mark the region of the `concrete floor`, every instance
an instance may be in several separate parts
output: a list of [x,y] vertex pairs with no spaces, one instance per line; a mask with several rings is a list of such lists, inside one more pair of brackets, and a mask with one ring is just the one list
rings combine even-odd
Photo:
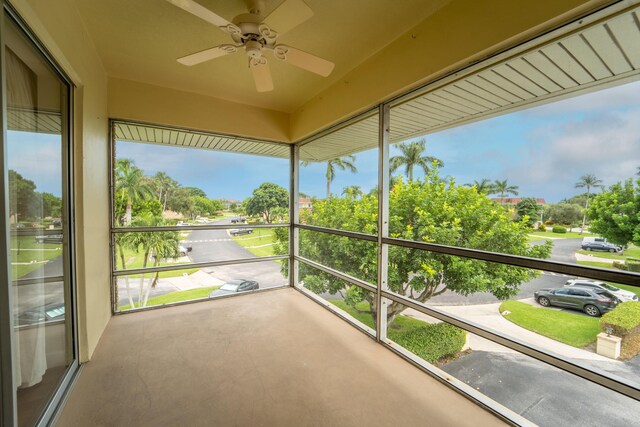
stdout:
[[413,366],[293,289],[283,289],[269,292],[113,317],[106,329],[91,362],[84,366],[58,421],[58,426],[121,426],[168,425],[199,426],[402,426],[407,425],[468,426],[502,425],[501,420]]

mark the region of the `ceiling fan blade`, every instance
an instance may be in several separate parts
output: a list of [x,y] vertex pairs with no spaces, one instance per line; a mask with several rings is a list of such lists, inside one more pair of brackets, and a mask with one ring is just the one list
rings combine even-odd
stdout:
[[270,70],[265,57],[261,57],[259,58],[251,58],[249,62],[250,67],[252,71],[253,76],[257,91],[260,92],[267,92],[273,90],[273,83]]
[[295,48],[285,45],[278,45],[273,48],[274,55],[276,58],[292,64],[293,65],[321,76],[326,77],[330,75],[334,68],[335,64],[331,62],[316,56]]
[[177,59],[177,61],[185,65],[190,66],[194,65],[213,59],[229,54],[237,52],[237,47],[233,45],[226,44],[207,49],[182,57]]
[[240,29],[235,25],[211,11],[193,0],[166,0],[170,3],[216,26],[221,28],[224,31],[231,33],[240,33]]
[[303,0],[286,0],[281,4],[268,16],[263,21],[270,27],[275,29],[279,34],[283,34],[293,29],[313,16],[313,11],[305,4]]

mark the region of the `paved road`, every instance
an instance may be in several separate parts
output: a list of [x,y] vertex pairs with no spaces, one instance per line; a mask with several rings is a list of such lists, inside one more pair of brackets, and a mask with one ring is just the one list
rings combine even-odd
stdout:
[[627,426],[638,425],[638,414],[640,414],[640,402],[618,394],[593,383],[520,354],[474,351],[469,354],[442,367],[443,370],[524,417],[542,426],[574,425],[587,426]]
[[[193,230],[183,241],[185,245],[192,247],[192,251],[188,253],[188,259],[193,262],[227,261],[256,257],[252,253],[235,242],[228,233],[228,230]],[[242,279],[257,280],[261,289],[282,286],[288,283],[280,271],[281,265],[273,260],[253,263],[228,265],[203,268],[201,271],[222,282],[234,279]],[[161,279],[156,286],[150,292],[150,298],[173,292],[182,290],[170,281]],[[123,279],[119,280],[118,305],[130,304]],[[216,225],[231,225],[231,221],[227,218],[210,223]],[[137,286],[138,280],[132,280],[131,287]],[[240,237],[243,238],[251,238],[251,234]],[[134,301],[137,302],[137,297],[133,296]]]
[[[519,293],[513,299],[522,299],[532,297],[534,292],[540,289],[546,288],[563,286],[568,279],[575,277],[556,273],[543,272],[541,276],[521,285]],[[452,292],[447,292],[429,300],[429,304],[438,305],[467,305],[494,303],[501,301],[488,292],[478,293],[467,296],[463,296]],[[550,259],[556,261],[571,263],[576,263],[575,252],[580,249],[581,239],[558,239],[553,241],[553,247]]]

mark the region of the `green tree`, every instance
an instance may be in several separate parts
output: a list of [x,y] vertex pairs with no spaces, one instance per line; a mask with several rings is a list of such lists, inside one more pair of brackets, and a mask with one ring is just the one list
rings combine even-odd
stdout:
[[560,203],[558,204],[549,205],[545,210],[545,216],[556,224],[560,224],[570,226],[577,223],[581,220],[583,214],[582,210],[582,206],[572,203]]
[[40,198],[42,202],[42,217],[49,217],[60,218],[62,214],[62,199],[50,193],[44,192],[40,193],[36,193],[38,198]]
[[[496,209],[496,204],[472,188],[441,182],[436,170],[431,170],[424,181],[398,182],[390,194],[389,230],[391,237],[416,241],[428,242],[546,259],[550,254],[551,246],[549,242],[539,246],[530,245],[527,238],[529,229],[524,222],[513,222],[503,209]],[[447,291],[467,295],[479,292],[489,292],[503,300],[517,295],[520,284],[538,276],[534,270],[406,248],[391,246],[389,250],[389,290],[422,302]],[[377,248],[371,242],[340,237],[323,233],[301,233],[299,248],[302,256],[372,283],[377,283]],[[361,199],[349,198],[330,198],[316,202],[312,211],[303,213],[304,223],[377,234],[377,197],[365,194]],[[334,293],[348,290],[344,282],[301,265],[300,276],[304,283],[314,287],[313,291]],[[387,308],[387,319],[389,323],[406,307],[392,302]],[[377,308],[374,295],[365,292],[362,297],[369,303],[375,320]]]
[[175,212],[178,212],[184,215],[190,218],[194,209],[194,201],[192,196],[189,190],[185,188],[176,188],[173,192],[167,203],[167,208]]
[[519,193],[518,191],[519,187],[514,185],[509,185],[507,179],[503,180],[495,180],[493,186],[493,190],[492,194],[499,194],[500,196],[501,206],[504,202],[505,195],[518,195]]
[[327,161],[326,178],[327,181],[326,186],[326,196],[329,197],[332,195],[330,189],[331,183],[335,178],[336,168],[343,170],[348,170],[353,173],[357,173],[357,169],[354,163],[355,161],[355,156],[350,155]]
[[541,211],[541,207],[537,203],[535,198],[524,198],[516,205],[516,209],[518,217],[518,221],[521,221],[525,223],[530,227],[534,224],[539,217]]
[[591,174],[588,174],[581,176],[579,181],[575,184],[575,188],[587,188],[586,197],[585,208],[583,218],[582,225],[580,233],[582,233],[586,224],[588,207],[592,188],[602,188],[602,180],[598,179],[595,175]]
[[14,216],[16,222],[21,219],[34,218],[40,213],[38,199],[37,195],[35,191],[36,185],[33,181],[26,179],[16,171],[10,169],[8,172],[9,198],[9,204],[10,216]]
[[289,204],[289,194],[287,190],[274,183],[264,183],[252,192],[253,196],[246,200],[246,213],[249,215],[261,215],[269,225],[272,221],[272,212],[274,208],[287,208]]
[[404,143],[397,145],[401,152],[401,155],[390,157],[390,172],[392,173],[404,165],[405,169],[405,172],[410,182],[413,181],[414,175],[414,169],[416,166],[420,167],[424,170],[425,174],[429,172],[430,168],[435,165],[438,168],[445,166],[443,162],[435,157],[422,155],[426,148],[426,139],[422,139],[408,143]]
[[467,184],[465,184],[469,187],[473,187],[475,186],[478,192],[484,194],[489,195],[494,194],[494,185],[489,179],[485,178],[479,181],[475,180],[474,181],[473,183]]
[[344,188],[343,187],[342,195],[343,195],[356,198],[362,196],[363,194],[361,187],[356,185],[352,185]]
[[124,225],[130,225],[132,221],[132,205],[137,202],[142,200],[150,195],[150,190],[148,186],[145,182],[143,172],[140,168],[136,167],[133,161],[129,159],[121,159],[116,161],[116,180],[115,189],[117,194],[120,194],[126,206],[124,220]]
[[173,194],[179,187],[179,183],[174,180],[170,177],[164,172],[157,172],[150,181],[150,186],[161,204],[163,214],[167,208],[168,201]]
[[[123,249],[128,248],[138,253],[142,252],[143,256],[142,268],[147,268],[149,260],[153,260],[152,266],[158,266],[162,259],[175,258],[179,255],[179,232],[133,232],[116,234],[116,243],[122,268],[126,270],[126,261]],[[134,294],[137,298],[138,307],[146,307],[151,289],[156,286],[159,275],[159,271],[151,274],[144,273],[139,275],[138,279],[137,294],[131,289],[129,277],[125,275],[124,279],[130,306],[135,308]],[[132,221],[132,225],[149,227],[167,225],[161,217],[147,214],[140,216],[136,216]],[[158,199],[153,199],[153,202],[159,204]]]
[[183,187],[185,191],[187,191],[190,196],[197,196],[206,198],[207,197],[206,193],[202,189],[195,187]]
[[608,240],[616,244],[625,245],[631,242],[636,245],[640,246],[640,182],[634,183],[631,178],[623,182],[612,185],[609,189],[595,196],[589,207],[588,213],[591,220],[590,228],[592,232],[600,234]]
[[213,215],[224,208],[223,204],[219,201],[214,199],[209,199],[205,197],[197,196],[192,196],[191,198],[193,202],[193,208],[191,213],[195,216],[209,216]]

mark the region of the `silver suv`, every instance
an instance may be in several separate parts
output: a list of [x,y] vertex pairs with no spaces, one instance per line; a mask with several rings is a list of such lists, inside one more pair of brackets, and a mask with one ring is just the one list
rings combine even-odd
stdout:
[[590,289],[595,290],[602,290],[607,291],[611,293],[622,302],[629,301],[639,301],[638,295],[632,292],[618,288],[614,286],[604,282],[591,280],[581,279],[571,279],[566,282],[565,287],[577,287]]

